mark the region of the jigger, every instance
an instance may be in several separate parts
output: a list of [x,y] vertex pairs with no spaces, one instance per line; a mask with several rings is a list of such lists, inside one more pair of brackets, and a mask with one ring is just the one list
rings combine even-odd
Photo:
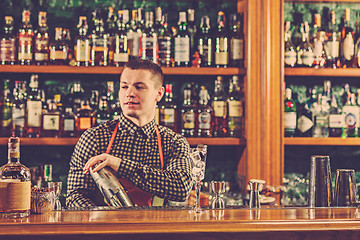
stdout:
[[265,181],[264,180],[252,179],[250,180],[249,181],[250,193],[249,208],[260,208],[260,189],[265,183]]
[[355,175],[355,171],[352,169],[338,169],[336,170],[335,191],[334,202],[335,206],[351,206],[355,205],[357,201],[355,184],[356,185]]

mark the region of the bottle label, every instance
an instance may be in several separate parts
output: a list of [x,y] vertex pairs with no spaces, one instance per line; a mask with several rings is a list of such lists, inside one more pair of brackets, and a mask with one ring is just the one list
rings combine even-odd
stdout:
[[211,63],[213,62],[212,55],[213,50],[212,49],[212,45],[211,38],[207,38],[209,39],[199,39],[198,48],[199,53],[201,57],[202,63]]
[[299,117],[297,121],[297,128],[300,132],[304,133],[306,132],[313,127],[313,121],[304,115],[303,115]]
[[360,113],[359,115],[359,110],[358,106],[344,106],[343,108],[343,112],[345,115],[344,119],[345,125],[346,126],[350,128],[357,127],[359,127],[360,125],[359,121]]
[[195,113],[191,111],[188,111],[183,114],[183,125],[184,129],[194,129],[195,127]]
[[285,54],[284,59],[285,57],[285,64],[289,65],[290,66],[294,66],[296,62],[296,59],[297,55],[295,51],[291,50],[290,51],[286,51]]
[[175,47],[174,54],[175,62],[189,62],[190,60],[190,38],[186,37],[177,37],[179,38],[175,38]]
[[60,128],[60,116],[56,115],[43,115],[43,130],[57,130],[57,132]]
[[24,33],[20,33],[19,36],[18,56],[18,59],[21,60],[32,60],[32,46],[33,40],[31,35],[26,32]]
[[153,37],[141,37],[140,42],[141,40],[141,58],[144,59],[152,61],[156,61],[157,55],[156,50],[157,42],[157,38]]
[[81,130],[85,130],[89,128],[91,128],[91,118],[89,117],[82,117],[80,118],[79,119],[79,127]]
[[10,62],[14,62],[15,60],[15,49],[16,51],[15,44],[15,39],[8,40],[4,39],[3,39],[1,40],[0,41],[0,59],[1,61]]
[[169,37],[159,37],[158,41],[159,49],[159,61],[161,64],[165,64],[170,62],[171,58],[171,38]]
[[34,53],[35,51],[34,57],[35,61],[44,61],[48,60],[49,55],[47,51],[48,51],[49,42],[49,38],[43,37],[45,36],[39,36],[41,37],[36,37],[35,40]]
[[228,52],[216,52],[215,55],[215,64],[218,65],[227,65],[228,63]]
[[296,129],[296,112],[285,112],[284,115],[284,125],[285,129]]
[[4,107],[3,105],[2,122],[2,127],[6,128],[6,127],[10,126],[12,120],[11,107],[9,105],[5,105]]
[[244,53],[243,49],[244,43],[243,45],[244,40],[242,39],[238,39],[232,38],[230,43],[231,49],[231,53],[230,58],[234,60],[240,60],[244,59]]
[[50,56],[46,53],[35,53],[34,56],[35,61],[44,61],[48,60],[48,56]]
[[317,115],[313,118],[316,120],[314,120],[316,128],[317,127],[328,127],[329,125],[329,116],[327,115]]
[[314,56],[313,52],[307,51],[305,52],[301,55],[301,61],[303,65],[311,67],[313,64],[314,60]]
[[13,125],[19,127],[23,128],[25,125],[25,110],[24,108],[20,109],[16,108],[13,108],[12,111]]
[[316,39],[314,40],[314,44],[313,53],[315,58],[317,59],[322,58],[323,47],[323,43],[320,41]]
[[50,50],[50,59],[53,60],[66,60],[67,58],[67,52],[62,50]]
[[215,52],[215,64],[218,65],[227,65],[228,63],[229,54],[228,49],[228,43],[227,38],[221,37],[222,38],[218,38],[216,44],[217,44],[217,48]]
[[128,53],[114,53],[114,62],[118,62],[127,63],[129,61],[129,57]]
[[345,126],[344,119],[345,121],[344,115],[340,114],[330,114],[329,119],[329,128],[342,128]]
[[324,46],[326,54],[332,58],[337,58],[339,55],[339,41],[335,41],[337,40],[333,41],[330,41],[326,42],[325,46]]
[[226,101],[214,101],[213,104],[214,109],[214,113],[215,117],[221,117],[226,116],[227,109],[226,105]]
[[174,124],[175,122],[175,109],[171,109],[168,108],[164,109],[163,113],[163,117],[162,121],[166,124]]
[[349,61],[351,60],[354,55],[354,42],[353,38],[351,34],[348,34],[344,40],[343,45],[343,50],[344,58]]
[[229,117],[242,117],[243,115],[243,109],[242,102],[240,101],[230,101],[228,102],[229,108]]
[[20,182],[20,180],[13,180],[9,181],[5,180],[1,180],[0,183],[0,211],[13,210],[21,211],[22,210],[28,210],[30,209],[31,197],[31,183],[30,181],[24,182]]
[[82,40],[78,39],[75,46],[75,58],[77,62],[88,62],[90,59],[90,45],[89,40]]
[[211,114],[207,112],[201,112],[198,117],[199,127],[199,129],[210,129],[211,125]]
[[139,39],[141,35],[141,34],[138,33],[133,31],[129,31],[127,35],[128,41],[128,49],[130,49],[130,55],[132,56],[136,56],[136,58],[139,54]]
[[68,131],[71,132],[75,131],[75,120],[73,119],[64,119],[64,131]]
[[41,125],[41,120],[42,102],[40,101],[27,101],[27,115],[28,113],[27,120],[27,125],[30,127],[40,127]]

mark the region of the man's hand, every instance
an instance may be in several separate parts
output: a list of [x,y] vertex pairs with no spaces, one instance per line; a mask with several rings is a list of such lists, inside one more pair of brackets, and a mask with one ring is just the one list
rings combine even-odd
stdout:
[[83,169],[84,174],[86,174],[88,173],[90,168],[98,163],[100,163],[91,171],[96,172],[105,167],[106,166],[108,166],[112,168],[113,170],[118,171],[120,164],[121,159],[105,153],[93,157],[88,160]]

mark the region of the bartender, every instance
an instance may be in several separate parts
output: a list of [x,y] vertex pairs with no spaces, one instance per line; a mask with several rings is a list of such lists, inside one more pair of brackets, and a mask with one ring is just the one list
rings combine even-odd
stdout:
[[99,205],[104,205],[97,196],[97,187],[89,173],[90,168],[95,172],[106,166],[112,168],[118,175],[120,181],[127,189],[130,197],[135,204],[141,206],[155,205],[153,200],[157,198],[157,205],[162,204],[168,200],[182,202],[186,200],[191,190],[192,185],[190,171],[190,147],[185,138],[168,128],[157,125],[154,118],[156,105],[164,95],[163,78],[163,72],[158,65],[150,61],[140,59],[129,62],[125,67],[120,77],[119,99],[123,111],[119,120],[112,120],[94,128],[89,129],[83,133],[76,145],[70,161],[70,167],[68,177],[66,206],[71,207],[86,208]]

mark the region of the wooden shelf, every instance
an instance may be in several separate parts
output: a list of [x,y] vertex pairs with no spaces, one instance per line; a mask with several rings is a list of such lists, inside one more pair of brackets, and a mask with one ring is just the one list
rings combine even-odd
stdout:
[[327,68],[322,69],[306,68],[285,68],[285,76],[314,76],[320,77],[318,76],[331,77],[360,77],[360,68],[341,68],[337,69]]
[[[21,138],[21,142],[20,142],[22,146],[39,146],[43,145],[50,146],[48,145],[55,146],[75,146],[78,140],[78,138]],[[198,143],[202,143],[208,145],[221,146],[225,145],[230,146],[244,146],[246,143],[245,139],[239,138],[187,138],[188,141],[190,145],[197,145]],[[0,145],[7,145],[8,141],[8,138],[0,138]]]
[[285,0],[285,2],[290,2],[307,3],[359,3],[359,0]]
[[[115,67],[111,66],[105,67],[98,66],[92,67],[88,67],[80,66],[82,67],[62,66],[37,66],[33,65],[29,66],[15,65],[0,65],[0,72],[15,73],[42,73],[81,74],[119,74],[123,71],[123,67]],[[162,69],[165,75],[245,75],[246,70],[241,68],[207,68],[179,67],[169,68],[163,67]]]
[[284,140],[285,145],[312,145],[316,146],[316,145],[320,146],[324,145],[341,146],[360,146],[360,138],[345,138],[345,139],[338,137],[321,138],[303,137],[285,137]]

